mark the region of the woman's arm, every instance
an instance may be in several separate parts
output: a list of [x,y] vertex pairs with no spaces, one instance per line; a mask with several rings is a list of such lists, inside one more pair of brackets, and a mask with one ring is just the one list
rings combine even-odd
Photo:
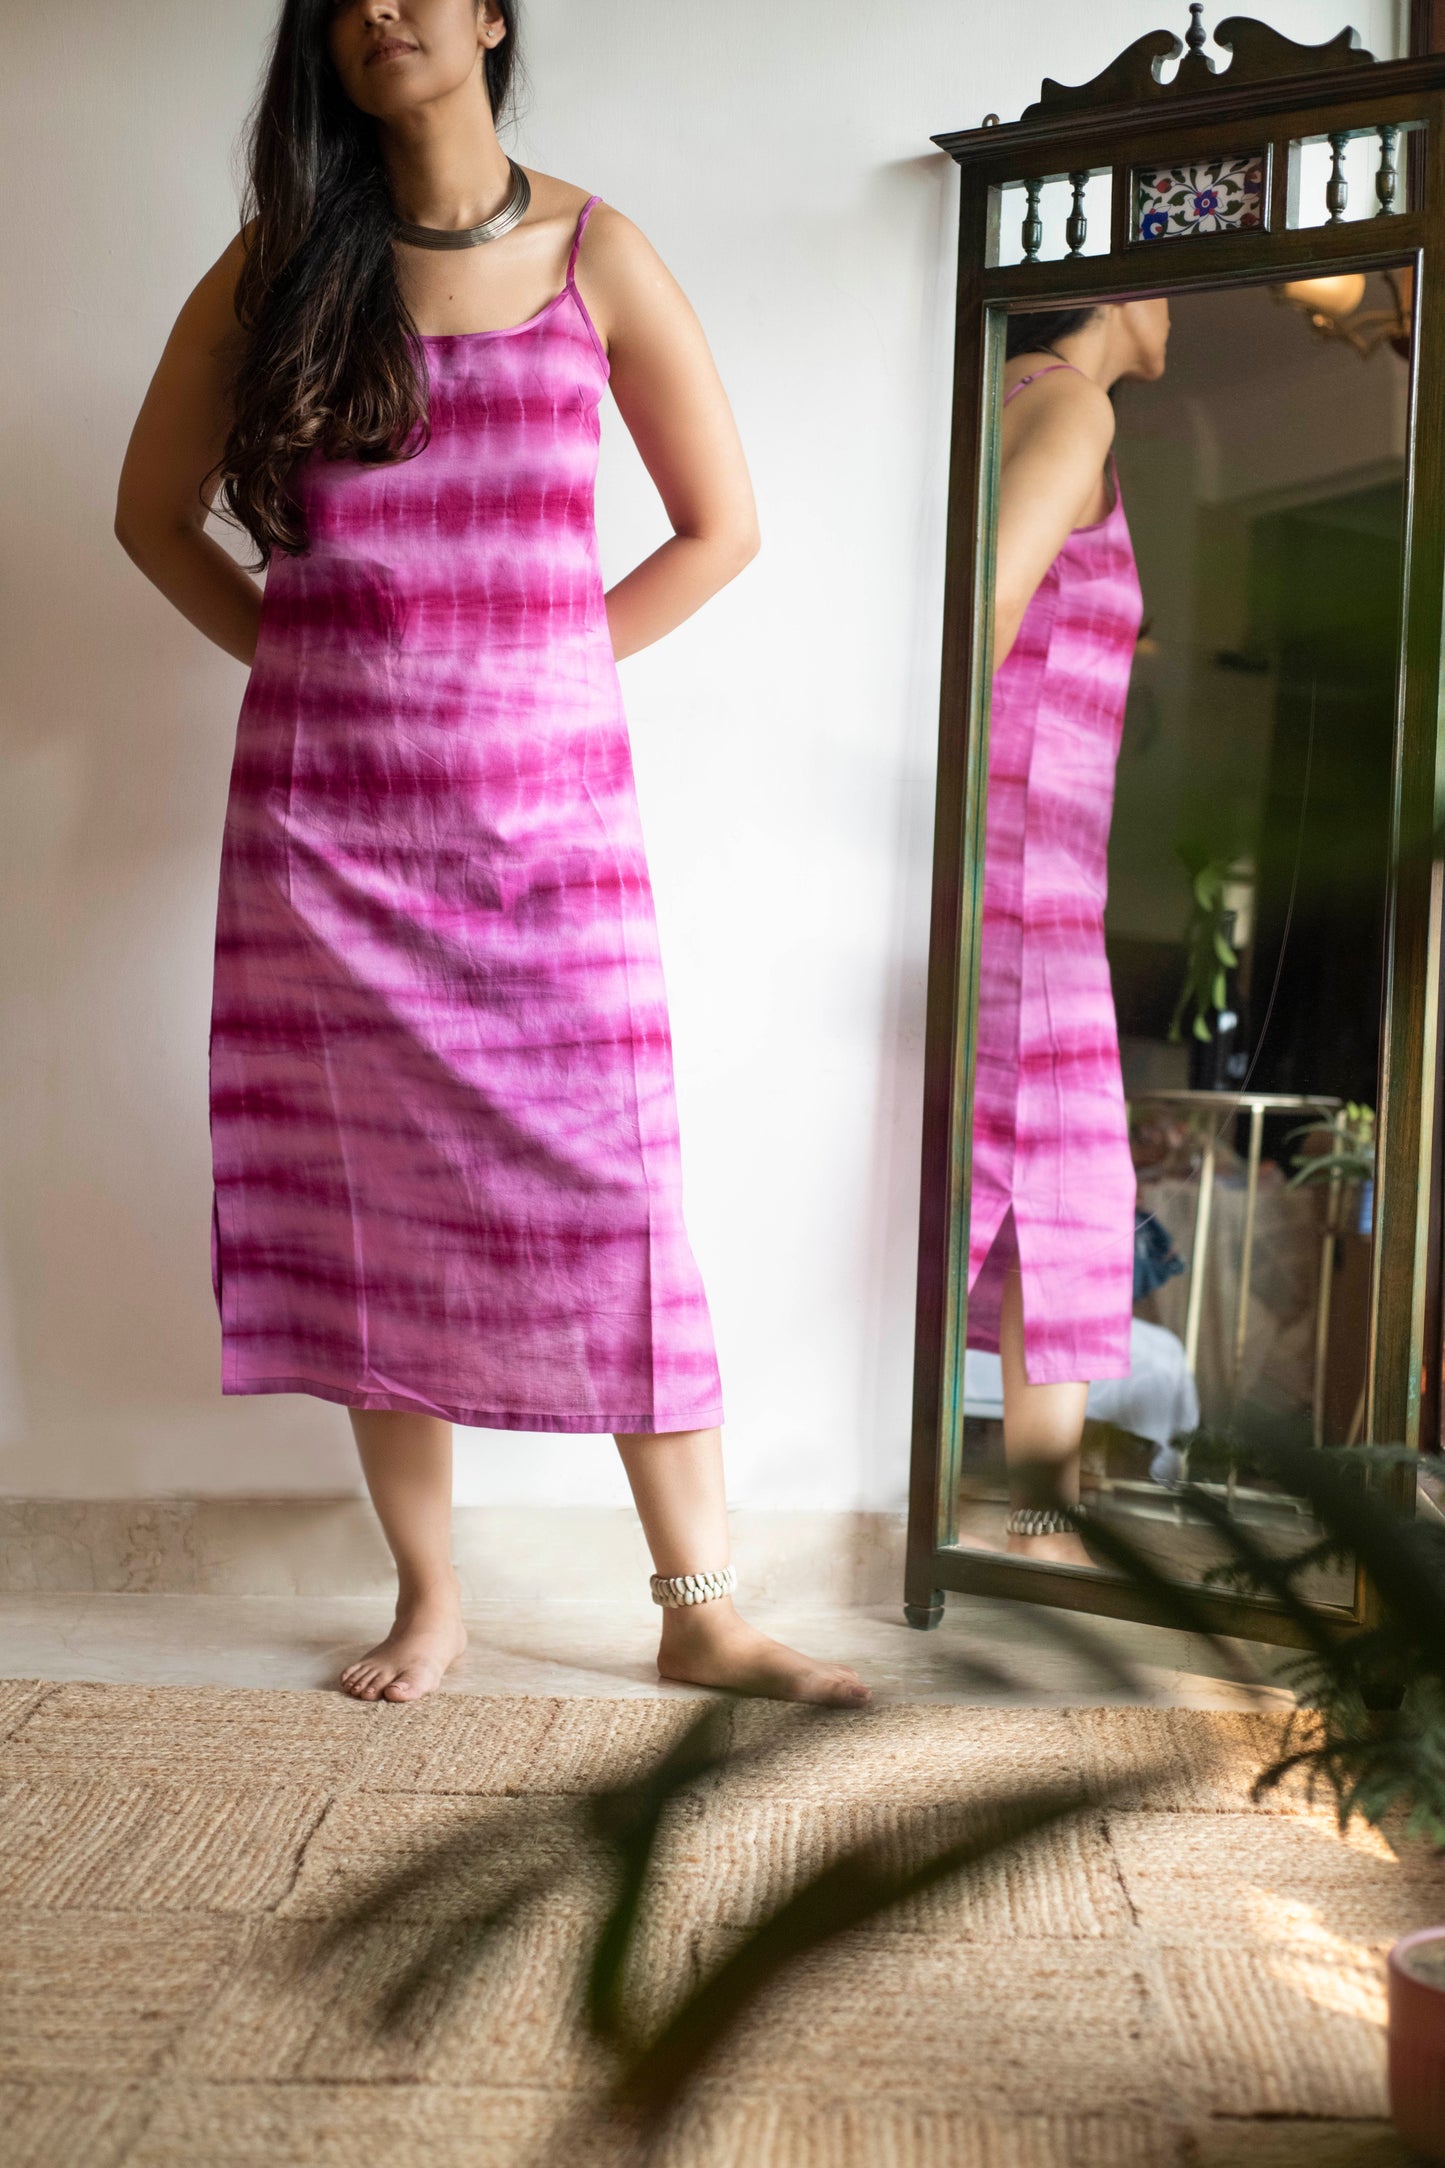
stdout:
[[229,426],[224,386],[228,353],[237,333],[233,296],[243,254],[240,235],[189,295],[169,336],[132,431],[119,479],[114,532],[134,563],[198,630],[245,664],[252,660],[260,617],[261,587],[205,529],[206,515],[216,490],[213,482],[202,496],[202,479],[220,455]]
[[1088,377],[1061,368],[1044,375],[1004,411],[995,569],[993,666],[996,671],[1011,651],[1031,599],[1072,530],[1085,521],[1098,502],[1103,468],[1114,434],[1114,411],[1107,394]]
[[684,294],[639,229],[615,209],[600,203],[589,219],[577,280],[609,355],[610,390],[661,498],[673,531],[670,538],[608,591],[606,604],[614,654],[620,659],[662,638],[737,574],[756,553],[759,541],[753,493],[733,416],[700,324]]

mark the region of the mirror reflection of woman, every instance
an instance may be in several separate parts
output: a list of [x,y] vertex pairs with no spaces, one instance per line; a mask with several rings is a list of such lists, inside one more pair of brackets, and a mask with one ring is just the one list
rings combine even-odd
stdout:
[[1168,301],[1154,298],[1010,319],[1004,380],[995,574],[994,649],[972,1160],[968,1345],[999,1352],[1012,1509],[1006,1524],[1009,1551],[1050,1563],[1090,1563],[1066,1510],[1079,1504],[1080,1454],[1089,1382],[1128,1375],[1133,1281],[1135,1189],[1103,924],[1115,766],[1141,609],[1140,589],[1112,452],[1114,383],[1162,375],[1169,329]]
[[[804,1657],[748,1626],[732,1603],[717,1372],[707,1303],[684,1228],[667,1006],[615,662],[662,638],[740,571],[758,547],[751,485],[727,400],[693,309],[640,230],[594,194],[511,162],[498,139],[516,50],[516,0],[284,0],[251,142],[250,220],[182,308],[136,422],[120,483],[115,531],[139,567],[201,632],[248,667],[222,847],[211,1035],[212,1265],[227,1393],[306,1392],[345,1406],[399,1580],[394,1628],[341,1676],[356,1697],[412,1700],[436,1687],[466,1640],[451,1555],[452,1421],[511,1432],[614,1433],[653,1558],[664,1676],[782,1698],[845,1703],[867,1698],[852,1672]],[[609,388],[660,494],[671,535],[603,596],[592,510],[600,403]],[[204,528],[218,489],[267,565],[265,593]],[[560,1524],[546,1578],[564,1595],[579,1571]]]

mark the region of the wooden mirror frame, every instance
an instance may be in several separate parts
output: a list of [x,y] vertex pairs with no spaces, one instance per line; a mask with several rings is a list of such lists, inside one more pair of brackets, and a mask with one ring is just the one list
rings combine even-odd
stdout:
[[[1142,1594],[1110,1577],[961,1548],[956,1544],[966,1318],[973,1020],[977,994],[987,750],[998,401],[1008,311],[1413,265],[1415,309],[1404,502],[1402,628],[1394,734],[1394,795],[1386,931],[1365,1436],[1379,1442],[1438,1443],[1442,859],[1436,808],[1445,807],[1445,745],[1442,741],[1442,601],[1445,597],[1445,55],[1376,63],[1348,30],[1320,47],[1299,47],[1262,23],[1231,17],[1214,34],[1232,61],[1215,71],[1196,4],[1185,40],[1161,30],[1140,38],[1091,84],[1071,89],[1048,82],[1019,121],[934,136],[961,168],[955,352],[927,1022],[913,1424],[905,1615],[918,1628],[939,1624],[946,1590],[974,1592],[1141,1620],[1156,1615]],[[1174,166],[1265,149],[1263,213],[1255,229],[1135,239],[1135,168]],[[1283,1643],[1301,1638],[1272,1604],[1189,1585],[1218,1631]],[[1381,142],[1376,215],[1345,220],[1339,191],[1345,138],[1371,133]],[[1300,144],[1335,138],[1325,224],[1295,225]],[[1039,261],[1038,189],[1063,180],[1073,189],[1065,257]],[[1113,177],[1108,253],[1085,254],[1084,177],[1107,168]],[[1020,238],[1034,259],[997,265],[1003,189],[1027,219]],[[1357,1572],[1353,1605],[1319,1607],[1339,1622],[1368,1622],[1372,1592]],[[1172,81],[1159,81],[1160,67],[1183,55]]]

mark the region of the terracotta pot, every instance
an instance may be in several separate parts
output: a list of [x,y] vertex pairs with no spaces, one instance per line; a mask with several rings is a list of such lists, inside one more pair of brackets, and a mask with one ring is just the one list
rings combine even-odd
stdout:
[[1389,2079],[1392,2116],[1399,2136],[1429,2160],[1445,2164],[1445,1926],[1407,1934],[1392,1946],[1388,1960],[1389,2038]]

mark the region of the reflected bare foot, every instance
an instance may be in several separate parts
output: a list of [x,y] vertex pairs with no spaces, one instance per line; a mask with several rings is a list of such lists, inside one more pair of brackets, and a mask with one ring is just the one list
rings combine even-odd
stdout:
[[1007,1553],[1034,1562],[1093,1568],[1095,1563],[1078,1535],[1071,1533],[1038,1536],[1008,1535],[1006,1541]]
[[662,1678],[767,1698],[835,1706],[862,1706],[871,1699],[871,1692],[850,1668],[820,1663],[770,1638],[743,1621],[728,1598],[708,1604],[664,1611],[657,1669]]
[[1009,1545],[1001,1526],[995,1533],[987,1533],[960,1527],[953,1539],[954,1547],[985,1552],[995,1556],[1003,1555]]
[[393,1629],[385,1639],[341,1674],[340,1687],[353,1697],[368,1700],[383,1698],[396,1702],[417,1700],[434,1690],[468,1644],[457,1596],[441,1594],[406,1606],[399,1604]]

